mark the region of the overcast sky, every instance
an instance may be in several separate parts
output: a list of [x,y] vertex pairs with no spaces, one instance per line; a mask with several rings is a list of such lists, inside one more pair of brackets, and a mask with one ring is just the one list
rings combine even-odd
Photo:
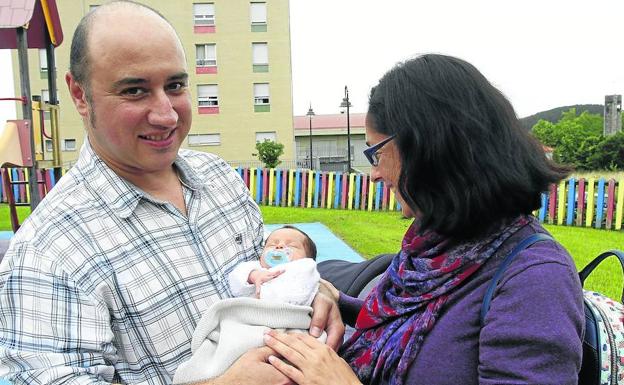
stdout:
[[[368,93],[382,75],[396,63],[418,54],[434,52],[454,55],[469,61],[484,73],[511,101],[520,117],[563,105],[580,104],[603,104],[605,94],[624,94],[624,1],[620,0],[309,0],[290,0],[294,115],[306,114],[310,101],[317,114],[337,113],[347,84],[354,112],[365,112]],[[8,50],[0,50],[0,98],[13,93]],[[0,101],[0,122],[12,117],[14,105]],[[64,44],[69,44],[71,36],[66,36]],[[59,87],[65,85],[59,76]]]

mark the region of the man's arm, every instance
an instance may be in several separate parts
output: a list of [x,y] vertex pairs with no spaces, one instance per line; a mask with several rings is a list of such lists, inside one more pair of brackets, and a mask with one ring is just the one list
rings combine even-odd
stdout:
[[27,244],[22,244],[9,250],[2,265],[5,269],[0,274],[0,376],[16,384],[50,383],[61,380],[78,384],[109,383],[113,380],[114,368],[105,357],[104,349],[111,349],[105,353],[110,357],[116,354],[111,344],[112,332],[106,307],[84,294],[68,274],[63,273],[54,265],[54,261]]

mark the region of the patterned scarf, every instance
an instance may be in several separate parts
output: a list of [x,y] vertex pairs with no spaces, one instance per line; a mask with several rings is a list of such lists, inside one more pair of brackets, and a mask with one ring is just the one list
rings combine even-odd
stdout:
[[364,384],[380,384],[401,385],[405,383],[410,366],[416,357],[426,335],[432,328],[449,295],[486,262],[504,241],[530,221],[529,217],[521,216],[486,237],[470,243],[454,244],[449,239],[429,230],[420,234],[418,220],[414,221],[404,236],[401,252],[393,259],[389,268],[366,299],[356,321],[356,332],[341,348],[340,354],[350,365]]

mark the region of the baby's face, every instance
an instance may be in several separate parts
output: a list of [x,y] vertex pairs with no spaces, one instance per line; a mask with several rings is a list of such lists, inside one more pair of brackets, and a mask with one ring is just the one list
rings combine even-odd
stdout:
[[[305,245],[306,240],[304,235],[297,230],[285,228],[286,229],[279,229],[272,232],[267,239],[264,249],[263,254],[268,250],[290,249],[291,253],[289,256],[290,261],[306,258],[307,256]],[[268,267],[263,257],[260,259],[262,267]]]

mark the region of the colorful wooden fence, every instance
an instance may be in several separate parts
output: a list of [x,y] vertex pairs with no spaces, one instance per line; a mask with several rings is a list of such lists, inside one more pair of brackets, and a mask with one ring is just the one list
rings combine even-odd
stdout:
[[[354,210],[383,211],[400,210],[400,206],[393,192],[381,182],[372,181],[369,175],[363,174],[318,171],[303,169],[282,169],[240,168],[236,170],[250,191],[251,196],[259,205]],[[600,179],[577,179],[572,178],[557,185],[551,185],[549,191],[542,195],[542,207],[534,213],[541,222],[558,225],[592,227],[600,229],[622,230],[624,213],[624,177],[620,181]],[[40,186],[42,197],[55,184],[53,170],[41,170],[40,180],[46,181]],[[3,169],[0,177],[4,178],[10,174],[12,180],[23,180],[29,177],[24,169]],[[13,190],[18,202],[28,202],[28,192],[25,185],[14,185]],[[0,183],[1,202],[6,202],[6,195]]]

